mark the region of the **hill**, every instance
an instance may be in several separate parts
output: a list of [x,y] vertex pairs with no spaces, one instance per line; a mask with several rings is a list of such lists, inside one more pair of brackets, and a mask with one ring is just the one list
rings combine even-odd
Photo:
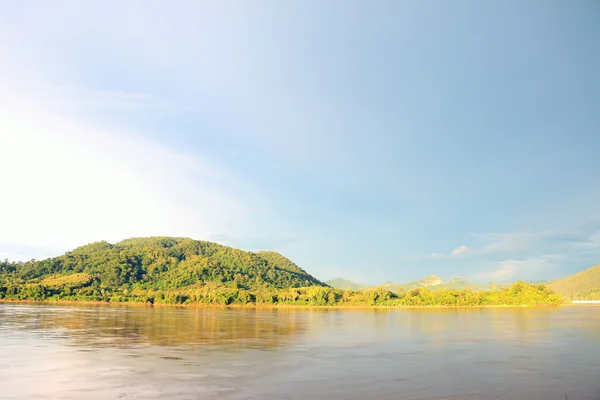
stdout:
[[548,288],[559,294],[573,299],[592,300],[600,300],[600,264],[565,278],[547,283]]
[[326,281],[325,283],[330,286],[337,289],[346,290],[354,290],[356,291],[370,288],[373,286],[353,282],[342,278],[336,278]]
[[369,288],[364,290],[342,290],[333,288],[317,280],[284,256],[271,251],[249,252],[206,241],[198,241],[187,238],[152,237],[128,239],[114,244],[98,242],[77,248],[61,256],[39,261],[21,262],[0,262],[0,300],[49,300],[162,303],[171,304],[210,304],[229,305],[284,304],[304,306],[365,306],[406,307],[439,305],[450,306],[525,305],[535,306],[559,304],[560,298],[547,290],[543,285],[535,286],[520,282],[507,289],[479,292],[468,290],[428,290],[444,285],[438,277],[431,276],[421,281],[417,289],[394,293],[382,287]]
[[409,290],[415,288],[423,287],[432,288],[440,285],[444,283],[439,276],[435,275],[430,275],[422,279],[398,285],[404,290]]
[[464,280],[460,278],[455,278],[450,281],[440,284],[437,288],[443,289],[462,290],[466,289],[470,289],[474,291],[480,291],[491,290],[494,286],[491,284],[480,284]]
[[389,281],[384,282],[381,287],[385,289],[395,293],[399,293],[404,292],[411,289],[425,287],[431,288],[440,284],[444,282],[436,275],[430,275],[418,281],[413,281],[406,283],[393,283]]
[[89,298],[127,297],[152,291],[160,291],[162,295],[190,286],[205,286],[211,284],[215,287],[242,290],[264,291],[276,289],[326,285],[310,275],[287,258],[275,252],[249,252],[206,241],[198,241],[187,238],[152,237],[128,239],[115,244],[98,242],[77,248],[61,256],[39,261],[20,263],[0,263],[0,284],[4,284],[5,292],[20,290],[31,294],[22,294],[22,298],[41,296],[45,292],[64,297]]
[[427,288],[431,290],[441,289],[454,290],[462,290],[469,289],[475,291],[491,290],[493,288],[491,284],[479,284],[467,281],[460,278],[455,278],[448,282],[442,281],[440,277],[436,275],[430,275],[420,280],[404,283],[398,283],[386,282],[380,286],[392,292],[397,293],[404,292],[412,289],[423,288]]

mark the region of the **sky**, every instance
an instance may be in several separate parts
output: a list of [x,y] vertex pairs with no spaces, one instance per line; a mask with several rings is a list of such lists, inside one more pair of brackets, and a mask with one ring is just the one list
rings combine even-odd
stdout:
[[437,2],[433,1],[185,1],[0,1],[0,259],[25,260],[55,256],[90,242],[144,236],[174,236],[208,240],[253,251],[266,249],[278,251],[321,280],[342,277],[364,283],[405,282],[436,273],[444,279],[460,277],[478,282],[557,279],[600,263],[600,4],[596,1]]

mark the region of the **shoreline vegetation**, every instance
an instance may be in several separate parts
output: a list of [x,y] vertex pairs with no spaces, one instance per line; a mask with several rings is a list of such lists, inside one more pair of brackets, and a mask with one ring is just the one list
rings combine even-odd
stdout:
[[345,290],[333,288],[318,280],[280,254],[267,251],[249,252],[220,245],[215,243],[184,238],[154,237],[128,239],[118,243],[96,242],[76,249],[61,256],[38,261],[34,260],[25,263],[0,261],[0,300],[10,301],[91,302],[99,303],[252,307],[402,308],[426,307],[557,306],[563,302],[562,298],[542,284],[534,285],[520,281],[507,288],[482,291],[447,289],[432,289],[421,287],[393,292],[382,287],[375,287],[359,290]]
[[433,310],[438,309],[454,309],[458,310],[473,309],[516,308],[551,308],[568,307],[597,306],[594,304],[580,304],[563,303],[552,305],[539,305],[535,306],[525,305],[508,305],[504,304],[496,305],[466,305],[462,306],[452,305],[423,305],[407,306],[355,304],[318,305],[298,304],[258,304],[254,303],[242,304],[230,304],[226,305],[213,303],[188,303],[184,304],[170,303],[116,302],[118,303],[102,300],[38,300],[26,299],[22,300],[1,298],[0,304],[54,305],[81,305],[104,306],[138,307],[151,308],[174,308],[211,309],[236,309],[259,310],[271,310],[275,309],[290,310],[364,310],[375,309],[398,310],[427,309]]
[[[518,282],[509,289],[475,292],[468,290],[430,290],[426,288],[413,289],[399,294],[380,288],[356,291],[335,289],[330,287],[320,286],[274,290],[253,291],[216,286],[214,283],[198,284],[168,291],[135,289],[124,292],[93,289],[91,285],[75,288],[71,285],[46,286],[48,282],[0,285],[0,301],[70,302],[75,303],[88,302],[112,304],[183,305],[202,306],[283,307],[374,308],[456,307],[541,306],[556,306],[562,303],[561,298],[542,285],[533,285],[523,282]],[[69,275],[55,279],[74,279]]]

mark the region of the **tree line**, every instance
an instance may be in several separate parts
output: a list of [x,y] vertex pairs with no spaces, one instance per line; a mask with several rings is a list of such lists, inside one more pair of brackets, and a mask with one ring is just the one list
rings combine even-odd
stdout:
[[40,261],[18,262],[0,261],[0,299],[17,300],[51,300],[129,302],[142,302],[160,304],[216,304],[220,305],[279,304],[318,306],[420,306],[555,305],[560,303],[560,297],[542,285],[531,285],[520,281],[507,289],[484,291],[418,288],[395,293],[380,287],[357,290],[341,290],[330,287],[316,279],[283,256],[274,252],[249,252],[209,242],[182,238],[155,237],[129,239],[115,244],[96,242],[76,249],[61,256]]

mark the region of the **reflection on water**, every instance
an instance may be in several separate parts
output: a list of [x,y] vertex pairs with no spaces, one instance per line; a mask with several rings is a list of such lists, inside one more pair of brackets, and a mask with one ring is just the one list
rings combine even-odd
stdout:
[[551,309],[427,309],[419,310],[213,309],[104,306],[68,306],[0,304],[0,399],[42,398],[51,399],[169,398],[174,399],[547,399],[600,399],[600,307],[582,307]]
[[[270,310],[257,313],[254,309],[243,310],[227,309],[201,309],[164,307],[114,306],[36,306],[34,313],[30,305],[9,306],[0,311],[5,318],[3,327],[28,332],[40,332],[70,338],[76,346],[115,347],[129,346],[136,344],[149,344],[161,346],[224,346],[227,350],[238,346],[264,348],[275,347],[286,335],[291,335],[302,328],[293,317],[294,310]],[[277,313],[279,319],[272,318],[273,313]],[[284,318],[286,314],[292,314],[290,318]]]

